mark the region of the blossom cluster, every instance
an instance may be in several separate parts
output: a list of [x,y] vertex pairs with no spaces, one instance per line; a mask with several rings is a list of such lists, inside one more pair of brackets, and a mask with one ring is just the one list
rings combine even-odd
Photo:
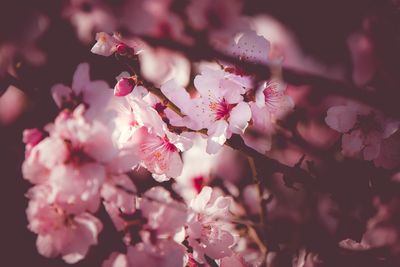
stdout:
[[[225,197],[222,192],[204,185],[204,179],[199,176],[181,178],[184,165],[182,153],[206,141],[201,153],[216,154],[233,134],[240,135],[248,145],[263,153],[271,148],[271,135],[275,121],[293,108],[293,101],[285,93],[285,85],[279,80],[256,82],[254,76],[239,71],[238,67],[230,65],[204,68],[194,79],[195,92],[191,94],[173,79],[164,82],[159,89],[147,88],[138,74],[125,72],[118,76],[114,91],[103,81],[91,81],[89,65],[84,62],[77,67],[71,86],[56,84],[51,89],[52,96],[60,111],[54,122],[47,125],[42,129],[25,129],[26,158],[23,167],[23,176],[35,185],[27,194],[30,200],[27,212],[30,230],[38,235],[37,242],[38,252],[47,257],[61,256],[68,264],[83,260],[91,246],[95,245],[103,224],[95,215],[103,205],[117,229],[125,234],[126,253],[114,252],[106,262],[104,266],[131,266],[140,263],[150,266],[184,266],[192,262],[203,264],[210,260],[216,260],[220,266],[246,266],[244,241],[238,242],[238,234],[229,218],[234,216],[231,197]],[[246,32],[230,48],[231,53],[245,60],[263,61],[268,55],[269,41],[253,32]],[[99,33],[92,52],[102,55],[137,56],[145,47],[133,46],[116,35],[112,36],[105,33]],[[147,169],[158,184],[173,178],[177,180],[176,190],[181,192],[193,189],[191,194],[186,194],[183,203],[173,199],[170,192],[162,186],[155,186],[144,192],[139,192],[130,175],[142,168]],[[248,132],[249,129],[267,134],[260,146]],[[252,53],[241,43],[254,43],[259,53]],[[158,93],[165,96],[164,101],[157,97]],[[179,108],[179,112],[172,108],[170,102]]]
[[[127,70],[115,77],[115,84],[110,85],[101,80],[91,80],[89,63],[80,63],[73,76],[71,85],[57,84],[49,90],[59,111],[54,121],[41,128],[24,130],[25,158],[22,167],[23,177],[33,185],[26,195],[29,200],[27,211],[28,228],[37,235],[37,252],[46,257],[61,257],[67,263],[74,264],[84,259],[97,244],[104,227],[99,215],[105,212],[122,238],[123,249],[111,253],[103,263],[103,267],[156,266],[261,266],[266,260],[264,213],[266,194],[260,181],[243,188],[223,176],[235,177],[241,175],[234,163],[224,168],[223,162],[234,161],[223,153],[231,141],[239,139],[250,153],[265,157],[280,140],[273,139],[284,132],[281,122],[295,110],[295,103],[282,77],[282,58],[273,54],[271,42],[251,29],[244,17],[240,17],[241,1],[219,0],[190,1],[184,11],[188,18],[188,25],[184,25],[180,17],[170,12],[172,1],[123,1],[123,7],[111,9],[105,4],[92,1],[71,0],[63,15],[76,27],[78,37],[85,42],[91,42],[94,31],[98,31],[91,52],[106,57],[114,57],[127,65]],[[399,122],[370,107],[349,101],[345,105],[329,107],[325,121],[330,128],[342,134],[341,139],[342,154],[346,157],[363,159],[385,168],[391,168],[397,165]],[[181,53],[161,47],[152,47],[141,35],[167,39],[190,45],[197,41],[185,34],[184,26],[189,26],[191,30],[206,31],[212,51],[221,51],[233,60],[194,63]],[[268,66],[271,75],[267,80],[247,70],[240,63]],[[271,221],[282,215],[302,222],[297,210],[293,215],[274,202],[272,209],[282,208],[278,213],[271,212]],[[257,174],[254,158],[246,154],[255,181]],[[212,172],[224,181],[222,187],[213,186]],[[134,35],[111,34],[101,31],[115,32],[119,27]],[[120,12],[120,20],[115,20],[114,10],[134,12],[127,14]],[[298,255],[296,266],[306,266],[298,263],[308,255]],[[320,202],[317,208],[323,210],[327,202]],[[299,170],[303,157],[292,169]],[[82,4],[89,5],[88,11],[82,12]],[[324,214],[319,218],[323,221],[330,215]],[[372,233],[376,226],[371,224]]]

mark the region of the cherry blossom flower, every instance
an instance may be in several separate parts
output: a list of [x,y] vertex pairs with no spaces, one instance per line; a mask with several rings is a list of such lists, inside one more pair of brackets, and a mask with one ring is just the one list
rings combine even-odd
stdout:
[[107,104],[111,100],[112,92],[106,82],[102,81],[91,81],[89,74],[89,64],[85,63],[81,63],[77,68],[74,74],[71,88],[62,84],[56,84],[51,88],[52,96],[58,107],[70,109],[72,110],[80,104],[84,103],[87,109],[85,116],[88,118],[94,118]]
[[183,165],[177,145],[183,144],[179,141],[180,137],[171,133],[170,137],[175,139],[171,139],[166,135],[159,135],[152,133],[145,127],[142,127],[137,130],[133,136],[133,139],[137,142],[141,158],[141,164],[150,171],[155,179],[160,182],[168,180],[172,177],[173,178],[177,177],[181,172]]
[[124,230],[127,226],[126,221],[120,215],[127,214],[133,214],[136,210],[136,188],[132,181],[127,175],[122,174],[120,175],[116,175],[108,176],[106,180],[101,189],[101,195],[103,199],[103,204],[106,210],[113,222],[117,230],[120,231]]
[[342,153],[349,156],[355,156],[360,153],[362,153],[364,160],[375,160],[379,155],[381,148],[382,141],[388,138],[396,132],[398,131],[400,122],[385,118],[382,114],[370,108],[360,105],[352,103],[348,103],[347,105],[331,107],[328,111],[325,120],[329,127],[339,132],[343,133],[342,140]]
[[71,23],[76,29],[77,35],[80,40],[85,43],[90,43],[93,39],[93,34],[98,31],[101,30],[108,32],[114,31],[117,27],[117,20],[113,13],[111,8],[106,5],[101,1],[95,0],[70,0],[67,5],[63,11],[63,16],[69,19]]
[[243,133],[246,128],[251,117],[251,111],[249,105],[243,101],[242,94],[246,92],[242,86],[226,78],[226,73],[222,70],[205,69],[201,75],[196,76],[194,83],[201,97],[194,98],[188,101],[183,101],[189,98],[187,93],[184,88],[169,86],[165,86],[161,88],[162,92],[170,99],[176,99],[181,95],[182,101],[176,103],[189,118],[187,126],[193,130],[208,129],[208,141],[207,152],[212,154],[217,152],[225,142],[234,133]]
[[256,102],[257,106],[261,108],[265,107],[267,111],[271,114],[272,119],[278,119],[280,118],[293,109],[294,105],[293,101],[291,97],[285,94],[286,85],[281,81],[270,81],[264,82],[261,86],[261,88],[256,91]]
[[148,220],[144,229],[155,232],[158,238],[174,237],[177,234],[182,231],[187,217],[186,207],[184,205],[173,200],[168,191],[161,187],[153,187],[145,193],[140,201],[139,208],[141,209],[143,216]]
[[106,56],[110,56],[116,52],[117,50],[118,44],[120,44],[121,43],[118,37],[115,35],[112,36],[104,32],[100,32],[96,34],[96,41],[97,41],[94,45],[91,50],[92,53],[99,55]]
[[135,1],[128,1],[124,7],[121,19],[121,24],[126,27],[128,31],[134,34],[149,35],[157,37],[177,39],[178,40],[187,40],[183,34],[184,26],[181,20],[177,15],[170,11],[170,7],[173,1],[169,0],[137,0]]
[[38,236],[36,244],[40,254],[47,257],[54,257],[61,255],[66,263],[75,263],[83,259],[87,253],[91,245],[97,245],[97,236],[102,229],[102,224],[98,219],[89,213],[71,214],[67,212],[56,203],[49,202],[47,194],[51,194],[49,187],[44,186],[39,186],[31,189],[28,194],[31,199],[27,210],[27,214],[29,222],[29,229],[39,235]]
[[229,207],[231,203],[231,199],[227,197],[217,196],[210,187],[204,187],[197,197],[194,198],[190,204],[192,211],[189,215],[187,224],[188,228],[187,231],[189,244],[193,249],[193,257],[200,263],[204,263],[206,262],[204,254],[213,259],[220,259],[231,255],[232,253],[231,247],[235,244],[235,240],[228,223],[217,220],[229,217]]
[[141,165],[148,169],[156,180],[161,182],[178,176],[181,172],[183,164],[179,153],[190,148],[192,144],[192,140],[184,135],[178,135],[169,131],[167,126],[156,110],[145,102],[139,99],[132,98],[129,100],[130,110],[124,110],[128,112],[128,119],[129,125],[126,126],[123,139],[130,140],[130,144],[134,146],[140,158]]
[[228,52],[234,56],[239,58],[241,60],[249,62],[258,63],[264,63],[262,64],[273,63],[268,58],[270,51],[271,45],[269,41],[262,36],[258,35],[255,31],[246,31],[241,34],[238,38],[233,40],[228,48]]
[[163,48],[152,48],[148,46],[144,46],[142,51],[139,55],[139,59],[141,63],[141,71],[144,78],[152,82],[157,85],[161,85],[170,80],[173,79],[181,86],[185,86],[189,83],[190,73],[190,68],[191,66],[189,60],[185,56],[178,52],[174,52]]

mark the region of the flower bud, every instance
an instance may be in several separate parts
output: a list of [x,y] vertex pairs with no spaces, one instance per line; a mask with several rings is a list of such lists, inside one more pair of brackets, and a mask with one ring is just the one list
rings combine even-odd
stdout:
[[122,78],[119,80],[114,88],[114,95],[117,96],[125,96],[132,92],[134,88],[136,85],[136,79],[130,77],[128,78]]
[[117,53],[122,56],[129,56],[134,55],[134,49],[123,43],[121,43],[117,45],[116,50]]

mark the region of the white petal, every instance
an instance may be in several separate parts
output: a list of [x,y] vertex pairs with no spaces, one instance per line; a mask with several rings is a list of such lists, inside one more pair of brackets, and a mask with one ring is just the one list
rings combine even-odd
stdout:
[[220,120],[213,123],[208,130],[208,138],[206,151],[210,154],[214,154],[218,152],[225,142],[227,138],[228,123],[224,120]]
[[73,79],[72,86],[72,90],[77,94],[81,93],[84,89],[85,86],[90,82],[89,71],[89,64],[87,63],[83,63],[79,64],[74,74]]
[[248,104],[244,102],[241,102],[238,104],[231,110],[229,119],[229,129],[234,133],[240,134],[244,133],[244,132],[248,125],[248,122],[251,118],[251,112],[250,108]]

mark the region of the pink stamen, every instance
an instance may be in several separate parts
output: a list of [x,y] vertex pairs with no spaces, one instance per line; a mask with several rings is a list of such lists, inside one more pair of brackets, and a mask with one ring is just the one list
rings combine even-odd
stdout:
[[171,152],[175,152],[177,151],[177,147],[169,141],[168,137],[166,135],[163,139],[163,144],[164,148]]
[[212,103],[210,104],[210,108],[214,111],[216,116],[216,120],[224,119],[228,119],[230,115],[231,110],[233,109],[234,105],[227,103],[224,98],[223,100],[217,103]]

